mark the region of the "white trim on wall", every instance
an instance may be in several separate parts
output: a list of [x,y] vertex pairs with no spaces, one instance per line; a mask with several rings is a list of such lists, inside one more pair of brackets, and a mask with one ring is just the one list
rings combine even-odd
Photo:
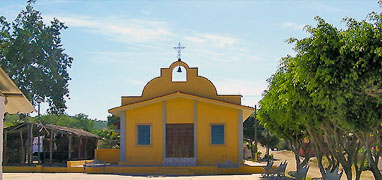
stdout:
[[240,109],[238,111],[238,163],[240,164],[243,159],[243,111],[244,110]]
[[194,125],[194,158],[197,158],[197,100],[194,100],[194,105],[193,110],[194,108],[193,114],[193,118],[194,122],[193,127]]
[[126,162],[126,122],[125,115],[126,111],[123,111],[120,117],[120,162]]
[[5,97],[1,96],[0,97],[0,180],[2,180],[2,174],[3,174],[2,169],[3,167],[2,168],[3,156],[3,124],[5,104],[4,105],[5,101]]
[[162,104],[162,116],[163,132],[163,158],[166,158],[166,122],[167,116],[166,101],[163,101]]

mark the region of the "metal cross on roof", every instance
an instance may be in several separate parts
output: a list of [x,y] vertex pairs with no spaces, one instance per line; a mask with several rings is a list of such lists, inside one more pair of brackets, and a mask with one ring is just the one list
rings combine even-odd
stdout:
[[173,47],[178,53],[178,61],[181,61],[181,51],[186,48],[184,47],[182,47],[180,42],[179,42],[177,47]]

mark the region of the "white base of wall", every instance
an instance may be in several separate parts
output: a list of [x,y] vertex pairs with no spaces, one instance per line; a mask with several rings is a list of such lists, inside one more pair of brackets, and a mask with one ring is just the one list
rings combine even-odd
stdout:
[[197,162],[196,164],[196,158],[164,158],[163,165],[164,166],[196,166]]

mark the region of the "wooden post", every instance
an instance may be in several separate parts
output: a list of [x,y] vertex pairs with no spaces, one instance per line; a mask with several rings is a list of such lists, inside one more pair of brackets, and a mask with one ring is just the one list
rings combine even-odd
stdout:
[[34,141],[33,134],[33,124],[30,124],[30,148],[29,146],[30,150],[30,158],[32,165],[33,163],[33,139]]
[[88,138],[85,138],[85,144],[84,148],[85,154],[84,152],[85,159],[86,161],[87,157],[87,150]]
[[30,143],[30,124],[28,124],[27,127],[27,134],[26,149],[26,154],[27,162],[30,163],[31,163],[30,160],[30,147],[29,149]]
[[21,130],[20,133],[20,137],[21,149],[22,159],[21,157],[22,163],[24,163],[26,158],[25,157],[25,150],[24,146],[23,135],[21,134],[23,134]]
[[53,140],[55,136],[53,128],[51,131],[50,140],[50,146],[49,144],[50,148],[49,146],[50,150],[50,155],[49,153],[50,157],[49,155],[50,161],[50,163],[52,163],[53,155]]
[[72,145],[72,135],[71,133],[68,137],[69,138],[69,142],[68,145],[69,147],[68,152],[69,150],[68,154],[68,158],[69,162],[71,159]]
[[3,143],[4,141],[3,148],[4,146],[3,155],[3,162],[6,163],[8,162],[7,153],[7,131],[4,131],[4,138]]
[[30,129],[29,124],[25,126],[27,127],[26,134],[25,149],[25,162],[28,163],[29,163],[29,139]]
[[78,145],[78,159],[82,158],[81,157],[81,148],[82,140],[82,136],[79,136]]
[[33,156],[33,126],[32,124],[28,124],[28,142],[27,146],[28,154],[28,162],[29,164],[33,163],[33,158],[32,160]]

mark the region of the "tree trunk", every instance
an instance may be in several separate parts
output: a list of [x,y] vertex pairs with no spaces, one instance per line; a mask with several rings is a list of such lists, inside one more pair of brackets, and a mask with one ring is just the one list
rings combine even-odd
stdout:
[[270,159],[269,152],[269,148],[270,147],[266,146],[266,155],[265,156],[267,157],[267,161],[268,165],[271,160]]
[[313,149],[318,162],[318,166],[320,170],[321,175],[324,176],[326,172],[324,166],[322,162],[323,152],[324,149],[322,144],[323,142],[323,141],[319,139],[320,134],[314,133],[313,134],[313,130],[308,126],[306,127],[309,135],[311,138],[313,145]]
[[375,159],[372,154],[371,150],[369,146],[366,146],[366,149],[368,156],[370,166],[370,170],[371,170],[375,179],[382,179],[382,175],[378,168],[378,160],[373,160]]
[[344,135],[340,130],[336,128],[334,124],[328,124],[323,126],[323,130],[325,134],[325,138],[328,145],[330,151],[332,155],[334,155],[336,158],[341,164],[346,175],[348,180],[352,180],[352,158],[353,153],[349,153],[351,151],[355,151],[349,148],[347,150],[348,153],[345,153],[346,152],[344,146],[343,148],[343,143],[347,140],[345,139],[338,139],[340,138],[344,136]]
[[371,170],[375,179],[382,179],[382,175],[377,166],[373,165],[371,165]]
[[300,162],[299,149],[298,151],[299,147],[298,142],[293,138],[292,140],[292,138],[288,140],[289,143],[291,147],[292,151],[294,154],[296,163],[297,171],[299,170],[300,166]]
[[[381,152],[381,150],[375,155],[377,156],[373,156],[370,145],[372,140],[370,138],[369,140],[370,136],[369,134],[361,133],[360,136],[363,139],[360,141],[364,142],[364,144],[369,162],[370,168],[370,172],[371,170],[375,179],[382,179],[382,175],[380,170],[378,168],[378,163]],[[377,138],[381,137],[376,134],[378,133],[374,133],[374,137],[377,137],[375,144],[379,144],[379,139]]]

